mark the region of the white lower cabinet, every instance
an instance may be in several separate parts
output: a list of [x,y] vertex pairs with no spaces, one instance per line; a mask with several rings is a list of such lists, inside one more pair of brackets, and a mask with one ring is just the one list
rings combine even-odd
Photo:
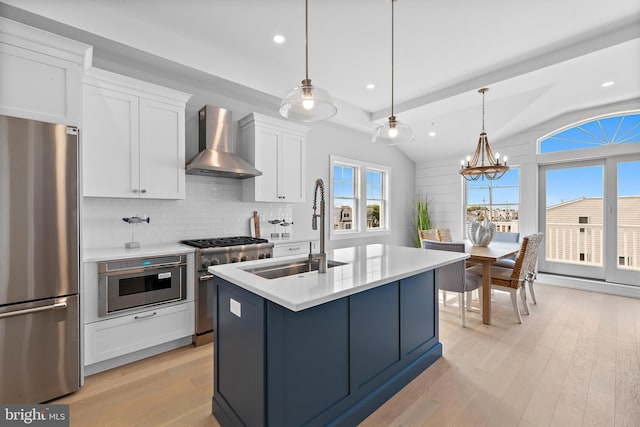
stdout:
[[305,240],[307,241],[302,241],[287,243],[280,243],[276,242],[273,249],[273,257],[280,257],[292,255],[305,255],[309,254],[309,245],[311,242],[313,254],[319,250],[319,240]]
[[84,324],[84,366],[89,365],[181,338],[193,334],[195,315],[194,301],[168,306],[157,306],[145,311],[110,319]]

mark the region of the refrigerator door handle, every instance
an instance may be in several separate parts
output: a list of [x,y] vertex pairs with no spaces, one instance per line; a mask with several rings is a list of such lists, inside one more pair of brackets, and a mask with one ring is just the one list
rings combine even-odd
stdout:
[[14,311],[0,314],[0,319],[10,318],[11,317],[30,314],[46,311],[67,308],[67,302],[56,303],[51,305],[45,306]]

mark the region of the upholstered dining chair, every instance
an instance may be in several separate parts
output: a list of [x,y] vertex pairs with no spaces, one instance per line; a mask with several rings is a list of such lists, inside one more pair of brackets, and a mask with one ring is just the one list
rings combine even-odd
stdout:
[[[499,232],[494,234],[492,241],[499,242],[511,242],[515,243],[519,242],[520,236],[520,232]],[[497,261],[492,265],[510,268],[514,267],[517,254]]]
[[[465,270],[465,261],[458,262],[436,269],[436,279],[439,289],[443,291],[458,292],[458,305],[460,306],[462,327],[466,327],[465,311],[471,307],[471,291],[479,288],[482,284],[482,276]],[[449,251],[456,252],[465,252],[465,246],[464,242],[459,243],[455,242],[439,242],[428,240],[423,240],[423,248],[428,249]],[[465,305],[465,292],[467,296]],[[446,292],[444,297],[446,302]]]
[[[537,277],[536,269],[538,257],[539,249],[544,238],[544,233],[537,233],[530,236],[530,244],[533,245],[531,249],[534,260],[531,262],[526,283],[533,304],[537,304],[533,284]],[[517,242],[519,238],[520,233],[495,233],[493,241],[506,241]],[[499,260],[492,265],[496,266],[514,268],[516,255],[512,257]]]
[[[497,290],[506,291],[510,293],[515,316],[518,323],[522,323],[522,319],[517,299],[517,294],[520,293],[520,297],[524,310],[524,314],[529,314],[528,306],[526,301],[525,284],[529,276],[529,272],[533,269],[532,265],[535,261],[536,250],[535,246],[536,235],[531,235],[523,238],[518,255],[513,268],[502,267],[491,265],[491,282],[492,288]],[[482,266],[477,265],[468,269],[468,271],[482,275]]]
[[420,239],[423,240],[439,241],[440,239],[438,231],[438,229],[430,229],[426,230],[419,230]]
[[451,242],[453,241],[450,229],[448,228],[438,228],[439,240],[443,242]]
[[534,242],[534,246],[532,249],[532,256],[533,258],[530,263],[530,268],[526,282],[527,282],[529,291],[533,304],[537,304],[537,302],[534,290],[534,283],[537,278],[537,266],[539,251],[540,248],[544,239],[544,233],[538,233],[532,236],[535,236]]

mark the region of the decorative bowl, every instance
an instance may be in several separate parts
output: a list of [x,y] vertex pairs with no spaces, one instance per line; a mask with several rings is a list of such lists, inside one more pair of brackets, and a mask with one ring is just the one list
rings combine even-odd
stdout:
[[495,225],[487,218],[478,221],[478,218],[474,218],[467,223],[467,236],[474,246],[487,247],[492,240],[495,233]]

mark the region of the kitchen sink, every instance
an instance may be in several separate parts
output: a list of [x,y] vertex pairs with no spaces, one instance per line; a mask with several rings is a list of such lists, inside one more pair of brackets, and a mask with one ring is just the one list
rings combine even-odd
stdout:
[[[244,271],[254,274],[267,279],[272,279],[284,277],[318,270],[319,264],[317,260],[302,259],[302,260],[289,261],[285,263],[273,264],[268,266],[244,269]],[[347,264],[342,262],[331,260],[327,260],[327,267],[330,268]]]

